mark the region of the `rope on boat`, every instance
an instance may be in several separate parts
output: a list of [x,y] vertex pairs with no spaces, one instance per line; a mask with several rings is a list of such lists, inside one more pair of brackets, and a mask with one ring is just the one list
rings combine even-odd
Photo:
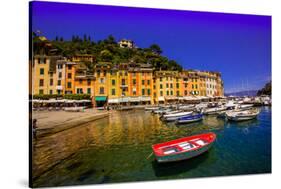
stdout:
[[153,153],[152,151],[146,159],[148,160],[153,154]]

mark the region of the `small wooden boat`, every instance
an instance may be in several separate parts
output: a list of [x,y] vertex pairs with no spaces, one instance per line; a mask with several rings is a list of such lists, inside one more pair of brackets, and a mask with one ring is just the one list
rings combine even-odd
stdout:
[[192,111],[188,111],[190,112],[181,112],[172,114],[164,115],[163,114],[163,119],[166,121],[175,121],[179,118],[183,116],[186,116],[192,114]]
[[170,141],[158,144],[152,145],[152,148],[157,161],[160,162],[171,162],[183,160],[192,158],[193,157],[197,156],[209,150],[216,138],[216,134],[211,132],[212,133],[208,133],[197,135],[191,136]]
[[260,110],[255,108],[254,109],[238,111],[234,111],[226,112],[226,116],[228,120],[235,121],[243,121],[248,120],[255,119],[260,112]]
[[203,114],[195,114],[197,115],[193,115],[183,116],[179,118],[178,117],[177,123],[190,123],[200,121],[203,119]]

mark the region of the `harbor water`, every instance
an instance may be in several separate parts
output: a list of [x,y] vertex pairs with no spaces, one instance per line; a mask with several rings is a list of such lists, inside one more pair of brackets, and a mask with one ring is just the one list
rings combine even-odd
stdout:
[[[114,112],[108,117],[70,129],[39,139],[34,143],[33,156],[34,187],[90,184],[156,180],[221,176],[247,174],[271,173],[271,107],[262,107],[261,112],[255,120],[239,122],[229,122],[215,116],[205,116],[201,122],[178,125],[174,123],[166,123],[161,121],[158,115],[152,114],[143,110],[135,110]],[[211,149],[207,152],[195,158],[179,162],[160,164],[156,162],[153,156],[149,157],[152,151],[151,145],[179,138],[210,131],[217,133],[217,139]]]

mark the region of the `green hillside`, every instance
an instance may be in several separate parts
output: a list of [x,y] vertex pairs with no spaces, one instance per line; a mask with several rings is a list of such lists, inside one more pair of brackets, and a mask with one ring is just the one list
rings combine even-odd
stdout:
[[182,71],[182,66],[177,63],[176,61],[168,59],[168,58],[162,55],[162,50],[160,46],[156,44],[152,44],[146,48],[120,48],[114,36],[110,35],[105,40],[94,41],[90,36],[84,35],[83,37],[77,36],[72,36],[72,40],[65,40],[61,37],[56,37],[55,40],[48,40],[34,32],[33,33],[33,50],[34,54],[55,55],[61,55],[65,57],[71,57],[75,55],[88,54],[95,56],[95,61],[92,63],[87,63],[90,69],[94,64],[100,62],[111,62],[114,64],[125,63],[130,62],[151,64],[156,70],[175,70]]

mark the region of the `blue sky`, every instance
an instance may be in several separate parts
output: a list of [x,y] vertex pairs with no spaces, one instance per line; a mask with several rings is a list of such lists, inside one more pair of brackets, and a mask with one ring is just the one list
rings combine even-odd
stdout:
[[33,2],[31,11],[32,13],[32,31],[40,30],[48,39],[53,39],[57,36],[61,36],[65,39],[71,39],[71,35],[81,35],[86,34],[96,41],[105,38],[111,34],[118,40],[124,38],[134,40],[137,46],[142,47],[147,47],[154,43],[159,44],[163,51],[163,55],[175,60],[186,69],[194,69],[216,71],[221,72],[224,82],[225,88],[225,92],[258,89],[264,86],[267,81],[271,80],[271,16],[265,16],[201,12],[137,8],[76,4],[41,2]]

